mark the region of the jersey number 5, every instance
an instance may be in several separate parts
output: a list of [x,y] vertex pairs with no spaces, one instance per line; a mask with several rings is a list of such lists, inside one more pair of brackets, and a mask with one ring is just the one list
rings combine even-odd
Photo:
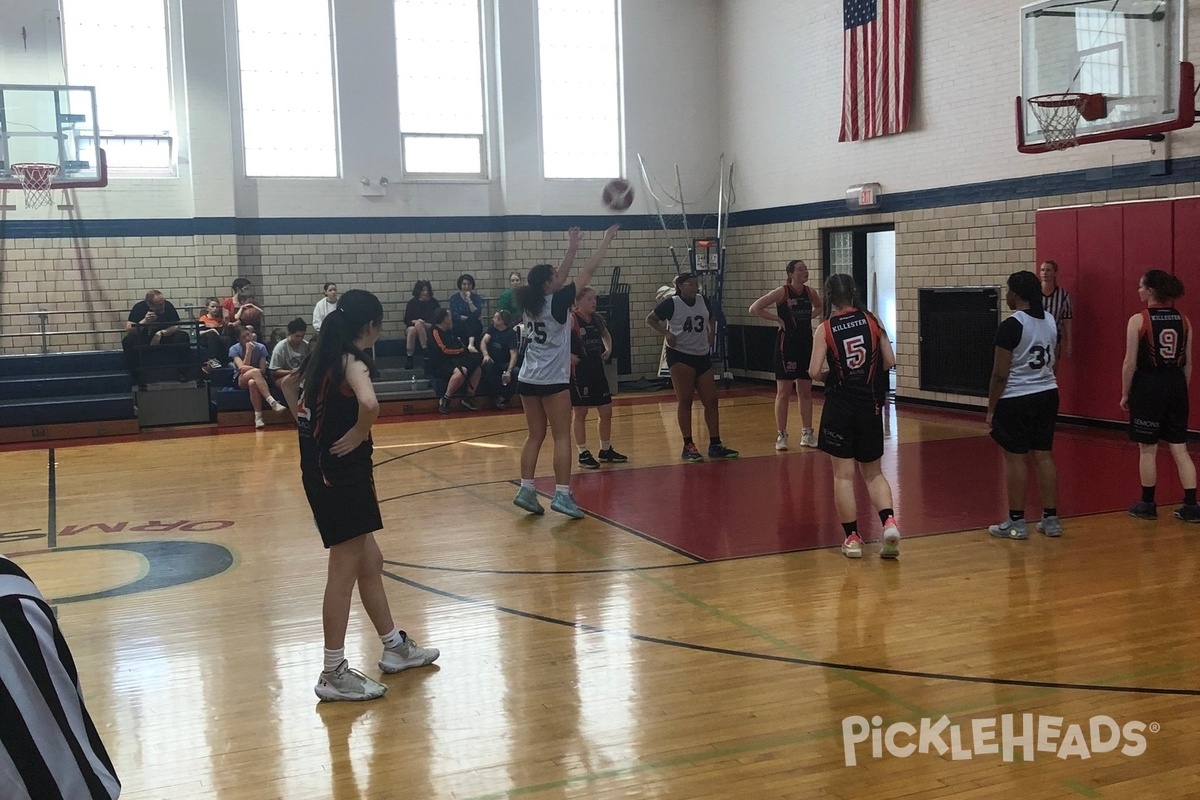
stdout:
[[844,344],[847,369],[854,370],[861,368],[866,363],[867,357],[867,353],[865,347],[865,340],[863,334],[858,336],[850,337],[845,340]]
[[532,340],[539,344],[544,344],[547,340],[546,324],[540,320],[533,323],[533,331]]

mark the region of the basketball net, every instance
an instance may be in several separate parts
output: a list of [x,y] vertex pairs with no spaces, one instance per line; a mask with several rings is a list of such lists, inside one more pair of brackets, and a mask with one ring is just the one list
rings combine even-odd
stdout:
[[13,163],[10,168],[10,175],[21,182],[24,191],[26,208],[36,209],[49,205],[53,199],[51,189],[54,177],[59,173],[59,166],[55,164],[41,163]]

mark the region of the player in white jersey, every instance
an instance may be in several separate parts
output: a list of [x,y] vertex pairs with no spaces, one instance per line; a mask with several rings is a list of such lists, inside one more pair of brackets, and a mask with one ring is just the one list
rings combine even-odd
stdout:
[[710,438],[707,457],[715,459],[737,458],[738,452],[725,446],[720,439],[718,401],[710,354],[716,336],[706,299],[699,292],[699,280],[694,274],[680,274],[675,279],[676,296],[664,299],[646,318],[647,325],[666,338],[666,354],[672,382],[678,399],[677,418],[683,441],[682,460],[692,462],[705,460],[692,440],[691,410],[694,396],[699,395],[704,411],[706,425]]
[[585,516],[572,497],[569,485],[572,459],[570,377],[571,334],[570,313],[577,291],[587,286],[620,226],[614,225],[607,229],[597,249],[572,281],[567,281],[582,237],[579,227],[569,229],[568,248],[558,268],[541,263],[530,270],[526,285],[519,287],[513,295],[524,319],[524,360],[519,376],[518,387],[529,431],[521,455],[521,486],[513,503],[531,513],[540,514],[545,512],[538,500],[533,481],[539,453],[549,425],[554,441],[554,468],[556,487],[551,509],[577,519]]
[[1036,528],[1048,537],[1061,536],[1062,528],[1057,509],[1057,471],[1051,454],[1059,399],[1055,372],[1058,347],[1057,327],[1053,316],[1042,307],[1041,283],[1033,272],[1022,271],[1011,274],[1007,282],[1006,303],[1015,313],[1000,324],[995,337],[994,365],[990,386],[987,418],[993,439],[1004,449],[1009,514],[1007,519],[988,528],[992,536],[1010,539],[1026,539],[1028,534],[1024,513],[1028,480],[1026,456],[1032,450],[1043,504],[1043,515]]

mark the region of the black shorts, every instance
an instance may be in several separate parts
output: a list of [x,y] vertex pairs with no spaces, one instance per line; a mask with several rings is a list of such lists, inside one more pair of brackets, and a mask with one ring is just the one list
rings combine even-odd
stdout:
[[572,406],[587,407],[609,405],[612,401],[611,392],[603,363],[598,357],[580,361],[576,366],[570,388]]
[[781,331],[777,341],[774,356],[774,368],[776,380],[811,380],[808,371],[812,353],[813,342],[812,335],[794,334],[785,337]]
[[441,361],[435,369],[434,374],[439,380],[448,381],[455,371],[462,371],[465,377],[469,377],[472,372],[482,364],[482,354],[465,352],[447,360]]
[[518,380],[517,393],[523,397],[548,397],[570,389],[570,385],[566,383],[546,384],[533,384]]
[[836,458],[851,459],[861,463],[869,463],[880,459],[884,451],[884,436],[882,412],[879,406],[869,401],[840,399],[835,395],[827,395],[824,402],[818,440],[818,448]]
[[1187,383],[1182,371],[1177,369],[1139,370],[1134,374],[1129,397],[1130,423],[1130,438],[1137,443],[1154,444],[1161,440],[1170,444],[1184,443],[1186,439],[1189,411],[1189,399]]
[[327,486],[319,475],[303,475],[303,484],[314,519],[326,549],[383,528],[381,516],[373,479],[342,486]]
[[1005,451],[1016,454],[1024,454],[1032,450],[1049,452],[1052,448],[1059,402],[1057,388],[1032,394],[1000,399],[997,403],[993,417],[990,435]]
[[666,360],[668,368],[676,364],[683,364],[692,368],[698,377],[709,371],[712,367],[712,362],[709,354],[700,355],[684,353],[667,346],[666,353]]

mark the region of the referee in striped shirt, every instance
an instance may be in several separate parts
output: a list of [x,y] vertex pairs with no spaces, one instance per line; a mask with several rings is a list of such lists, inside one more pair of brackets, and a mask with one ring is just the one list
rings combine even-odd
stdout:
[[1045,260],[1040,264],[1039,273],[1042,289],[1042,301],[1044,310],[1052,315],[1056,323],[1058,331],[1058,358],[1073,356],[1072,324],[1073,312],[1070,294],[1057,283],[1059,266],[1055,260]]
[[122,787],[83,702],[74,661],[50,608],[32,581],[17,565],[0,554],[0,797],[4,800],[116,800]]

